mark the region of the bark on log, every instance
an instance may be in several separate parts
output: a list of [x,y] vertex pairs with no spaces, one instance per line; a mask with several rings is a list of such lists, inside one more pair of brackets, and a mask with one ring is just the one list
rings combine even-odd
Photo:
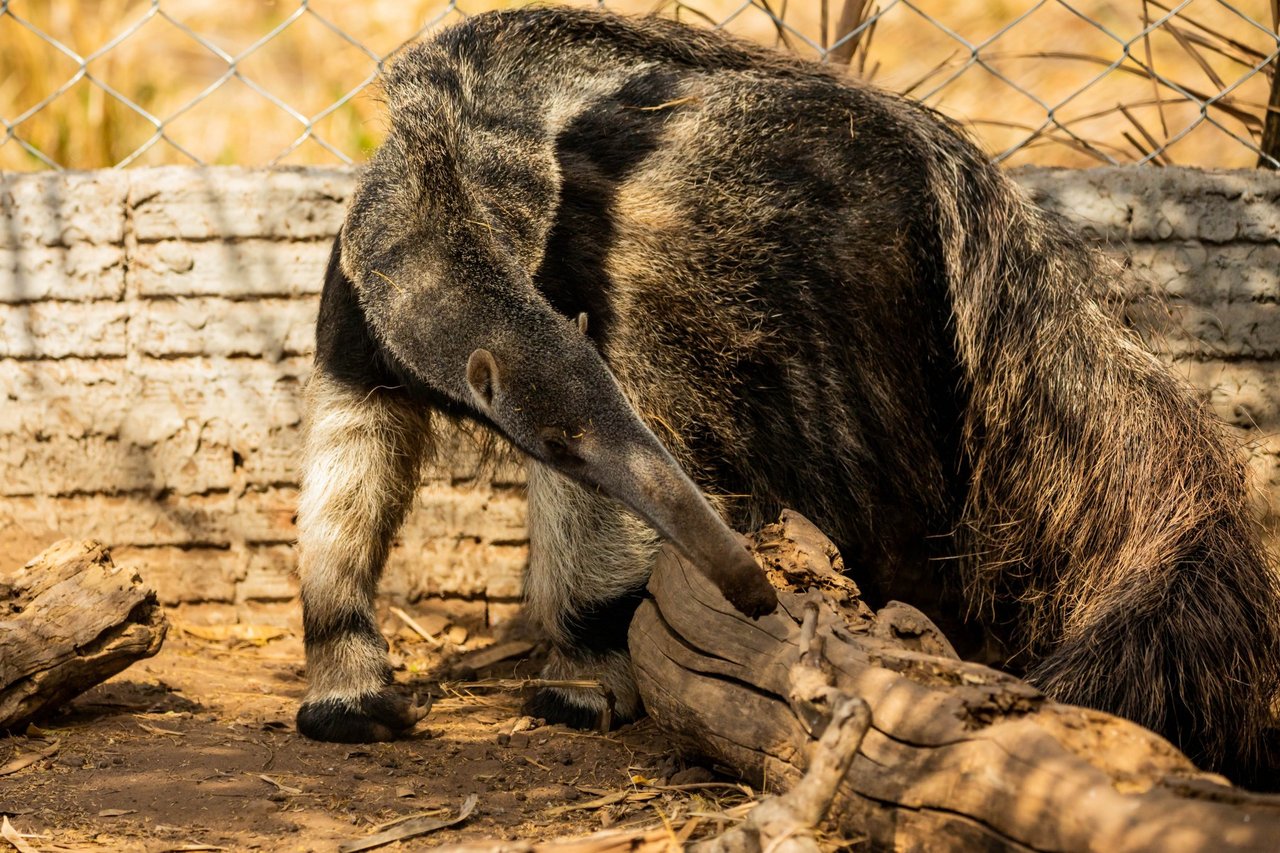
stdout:
[[[1053,702],[1022,680],[958,659],[930,620],[912,608],[897,603],[872,614],[858,598],[855,585],[841,575],[835,548],[813,525],[792,512],[756,535],[753,547],[780,592],[780,610],[755,622],[736,612],[702,576],[671,549],[664,550],[649,586],[653,598],[643,603],[630,628],[630,643],[643,699],[653,719],[683,745],[772,790],[784,790],[799,779],[836,698],[858,696],[870,704],[872,723],[828,816],[843,834],[868,836],[872,849],[1171,851],[1276,850],[1280,842],[1280,797],[1251,794],[1199,770],[1168,742],[1134,723],[1106,714]],[[829,674],[820,684],[802,684],[801,648]],[[806,603],[810,610],[812,640],[801,635]]]
[[168,625],[154,593],[134,571],[114,566],[106,548],[98,542],[65,540],[54,545],[12,575],[0,578],[0,670],[0,731],[21,729],[30,721],[53,710],[85,690],[119,672],[136,660],[154,655],[160,649]]

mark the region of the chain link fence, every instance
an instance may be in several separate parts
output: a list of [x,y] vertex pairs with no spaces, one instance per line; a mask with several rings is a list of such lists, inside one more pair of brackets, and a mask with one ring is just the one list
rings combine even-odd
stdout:
[[[821,61],[847,65],[852,73],[919,99],[967,125],[1000,162],[1079,166],[1128,162],[1226,167],[1280,167],[1279,0],[812,0],[701,0],[666,2],[611,0],[599,4],[623,13],[654,13],[728,31]],[[437,28],[504,3],[386,0],[358,3],[303,0],[109,0],[80,2],[0,0],[0,169],[82,168],[179,163],[289,164],[361,161],[381,138],[376,76],[402,47]]]

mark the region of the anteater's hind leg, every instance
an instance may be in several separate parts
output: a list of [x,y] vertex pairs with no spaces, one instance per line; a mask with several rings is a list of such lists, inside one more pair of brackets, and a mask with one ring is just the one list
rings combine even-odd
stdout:
[[362,742],[391,739],[417,722],[422,713],[387,688],[391,680],[386,643],[375,624],[374,597],[388,549],[415,492],[427,434],[427,411],[404,400],[395,390],[349,383],[327,372],[319,358],[307,388],[307,421],[298,523],[305,639],[309,689],[296,719],[302,734],[325,741]]
[[[643,711],[627,649],[627,628],[640,601],[661,544],[657,534],[618,503],[583,488],[535,462],[529,462],[529,507],[530,563],[525,579],[526,613],[551,637],[552,653],[542,675],[547,679],[597,679],[613,696],[615,721],[624,722],[638,717]],[[543,688],[535,696],[526,710],[535,716],[581,728],[596,726],[607,701],[598,690]]]

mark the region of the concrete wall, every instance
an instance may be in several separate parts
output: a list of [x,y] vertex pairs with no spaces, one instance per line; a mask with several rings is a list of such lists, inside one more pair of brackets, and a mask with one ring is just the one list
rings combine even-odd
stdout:
[[[0,568],[13,568],[61,535],[96,536],[115,546],[118,558],[141,567],[169,602],[281,600],[293,595],[295,472],[300,387],[308,368],[317,300],[328,249],[354,181],[350,170],[167,169],[0,176]],[[1263,172],[1213,173],[1145,168],[1018,173],[1042,203],[1066,212],[1112,249],[1131,252],[1134,263],[1171,294],[1175,311],[1161,346],[1249,442],[1262,511],[1274,530],[1280,513],[1280,437],[1280,176]],[[427,479],[389,567],[386,589],[398,594],[514,600],[527,551],[520,471],[476,478],[474,454],[459,438],[446,466]]]

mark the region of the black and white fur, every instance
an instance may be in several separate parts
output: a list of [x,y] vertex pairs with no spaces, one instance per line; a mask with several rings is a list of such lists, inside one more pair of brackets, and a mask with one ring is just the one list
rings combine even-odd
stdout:
[[[663,536],[685,550],[745,613],[767,612],[774,598],[730,527],[749,530],[794,506],[834,537],[873,604],[898,596],[921,607],[959,639],[1003,638],[1012,664],[1063,699],[1123,713],[1162,732],[1215,768],[1255,767],[1280,659],[1276,587],[1244,504],[1242,467],[1205,408],[1146,351],[1106,307],[1120,271],[1023,196],[954,127],[924,107],[799,60],[676,23],[556,8],[481,14],[406,52],[385,80],[391,132],[363,175],[327,272],[309,400],[299,534],[310,688],[297,720],[309,737],[354,741],[394,737],[421,714],[389,691],[385,650],[372,616],[378,574],[431,447],[431,417],[461,419],[485,426],[529,457],[530,556],[526,607],[554,643],[548,677],[601,677],[616,694],[621,719],[641,713],[625,650],[626,628]],[[543,690],[535,713],[574,724],[594,722],[599,700],[583,692]]]

